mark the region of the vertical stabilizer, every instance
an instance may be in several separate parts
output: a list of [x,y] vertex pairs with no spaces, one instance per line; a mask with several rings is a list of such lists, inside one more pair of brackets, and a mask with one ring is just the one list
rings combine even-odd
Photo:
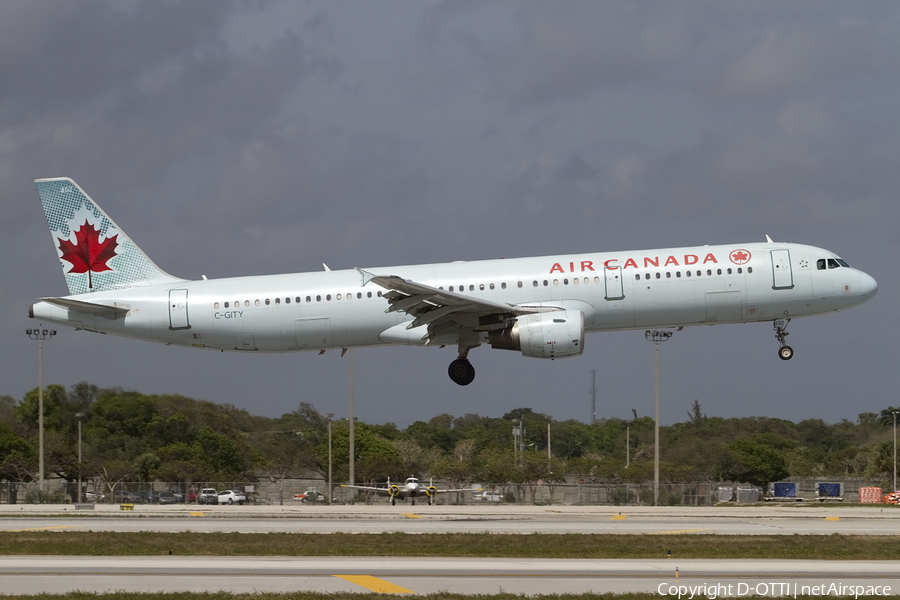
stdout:
[[72,295],[182,281],[160,270],[75,182],[68,178],[36,179],[36,185],[69,290]]

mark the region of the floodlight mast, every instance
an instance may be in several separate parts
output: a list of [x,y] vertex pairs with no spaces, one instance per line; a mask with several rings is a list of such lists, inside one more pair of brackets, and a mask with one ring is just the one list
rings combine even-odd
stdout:
[[659,450],[660,448],[659,439],[659,350],[660,342],[666,341],[674,335],[674,332],[669,331],[645,330],[645,339],[654,342],[655,350],[655,411],[654,440],[654,506],[658,506],[659,486],[659,463],[660,459]]
[[39,439],[39,492],[41,497],[40,501],[44,502],[44,430],[43,389],[42,374],[43,370],[42,365],[42,349],[43,341],[51,339],[56,334],[56,330],[43,329],[41,324],[38,329],[26,329],[26,334],[33,340],[38,342],[38,417]]

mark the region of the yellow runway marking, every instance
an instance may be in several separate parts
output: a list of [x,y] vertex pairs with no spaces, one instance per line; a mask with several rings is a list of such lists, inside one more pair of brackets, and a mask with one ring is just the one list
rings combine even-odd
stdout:
[[203,517],[205,516],[205,512],[197,512],[193,511],[189,513],[192,516],[199,517]]
[[78,525],[61,525],[59,526],[53,526],[33,528],[21,529],[7,530],[5,531],[16,532],[38,531],[45,530],[54,530],[74,528],[81,527]]
[[624,520],[628,517],[625,515],[613,515],[612,518],[612,520]]
[[400,513],[404,516],[414,519],[422,518],[421,515],[419,515],[411,513]]
[[705,531],[711,531],[708,529],[686,529],[682,530],[677,530],[667,531],[653,532],[650,534],[661,535],[669,535],[674,534],[689,533]]
[[841,517],[837,517],[829,516],[827,518],[826,516],[826,521],[839,521]]
[[377,593],[396,594],[415,593],[410,590],[373,576],[365,575],[334,575],[334,576],[355,584]]

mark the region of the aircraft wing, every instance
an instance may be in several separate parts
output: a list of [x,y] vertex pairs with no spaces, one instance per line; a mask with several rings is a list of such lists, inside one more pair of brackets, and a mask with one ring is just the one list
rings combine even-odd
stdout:
[[436,493],[441,493],[462,492],[478,492],[483,491],[483,488],[462,488],[460,489],[442,489],[436,490]]
[[552,307],[532,306],[519,306],[461,294],[429,286],[393,275],[377,275],[357,268],[363,279],[363,285],[372,282],[389,291],[382,296],[390,303],[386,312],[402,311],[415,318],[406,328],[411,329],[424,325],[428,326],[428,341],[440,335],[457,329],[475,331],[487,331],[505,327],[507,321],[521,315],[558,310]]
[[390,494],[389,488],[381,487],[362,486],[354,485],[348,485],[342,484],[341,487],[353,489],[357,489],[366,491],[370,491],[379,493]]

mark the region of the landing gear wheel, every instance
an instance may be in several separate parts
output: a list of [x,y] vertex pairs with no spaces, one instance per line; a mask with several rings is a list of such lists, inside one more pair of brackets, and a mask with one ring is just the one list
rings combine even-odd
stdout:
[[416,505],[416,502],[415,497],[412,497],[411,500],[411,505],[414,506]]
[[429,496],[428,500],[428,504],[430,507],[433,503],[433,498]]
[[780,348],[778,352],[779,356],[783,360],[790,360],[793,356],[793,349],[789,346],[785,345]]
[[392,507],[396,505],[396,497],[392,496],[391,497],[390,502]]
[[461,386],[465,386],[469,384],[474,380],[475,374],[474,368],[468,360],[463,358],[458,358],[449,364],[448,373],[452,381]]

